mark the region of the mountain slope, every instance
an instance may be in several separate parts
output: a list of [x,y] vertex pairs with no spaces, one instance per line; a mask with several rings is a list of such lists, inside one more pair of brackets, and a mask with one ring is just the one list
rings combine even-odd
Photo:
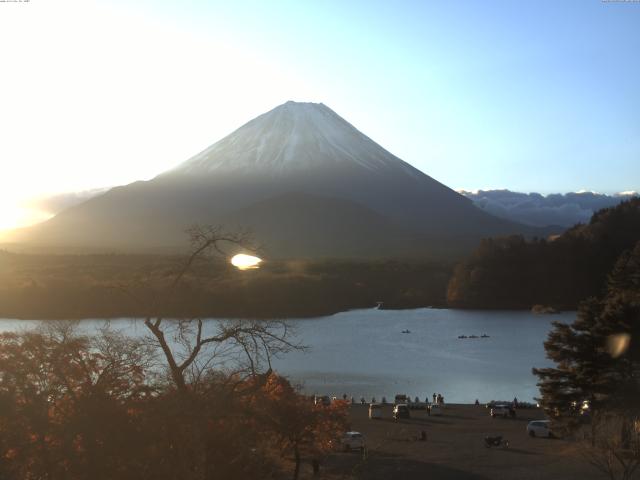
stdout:
[[[372,255],[402,256],[413,250],[416,237],[432,253],[468,248],[483,236],[513,233],[533,233],[534,229],[494,217],[475,207],[472,202],[389,153],[323,104],[287,102],[251,121],[187,161],[147,182],[138,182],[111,190],[63,212],[47,222],[19,233],[13,240],[41,244],[103,248],[140,249],[184,246],[184,230],[194,223],[241,224],[270,239],[269,254],[277,256],[298,255],[316,255],[319,250],[311,245],[309,226],[300,214],[287,217],[288,208],[295,208],[299,214],[304,205],[315,210],[314,217],[323,219],[316,224],[351,242],[325,241],[336,248],[320,248],[328,256],[350,256],[364,243],[370,244]],[[291,206],[281,199],[294,192],[306,200]],[[350,211],[353,215],[358,208],[362,214],[358,223],[336,214]],[[408,240],[390,244],[385,237]],[[301,240],[294,248],[292,238]]]
[[395,224],[391,220],[360,205],[343,199],[324,197],[295,192],[262,201],[234,212],[226,217],[222,223],[232,229],[250,225],[255,238],[258,239],[263,249],[268,252],[279,251],[287,252],[287,256],[296,258],[307,257],[333,257],[336,251],[349,258],[378,257],[388,256],[390,252],[403,252],[402,256],[421,255],[426,254],[427,242],[415,232]]

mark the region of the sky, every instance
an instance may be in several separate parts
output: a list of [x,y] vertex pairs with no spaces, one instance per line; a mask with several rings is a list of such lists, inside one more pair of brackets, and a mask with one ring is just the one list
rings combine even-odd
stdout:
[[467,190],[505,188],[517,191],[549,193],[590,190],[607,193],[640,189],[640,2],[595,0],[535,1],[297,1],[111,0],[26,0],[0,3],[0,179],[0,230],[44,219],[49,213],[33,208],[39,198],[66,192],[80,192],[149,179],[189,158],[256,116],[288,100],[323,102],[389,151],[451,188]]

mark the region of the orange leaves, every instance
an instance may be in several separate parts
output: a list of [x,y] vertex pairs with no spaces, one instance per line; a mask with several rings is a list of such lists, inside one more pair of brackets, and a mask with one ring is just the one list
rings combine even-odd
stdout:
[[245,378],[217,373],[182,393],[153,376],[146,377],[144,363],[137,363],[128,345],[115,338],[101,351],[90,341],[39,334],[0,335],[0,478],[25,478],[62,478],[70,480],[89,478],[106,478],[171,480],[185,477],[189,471],[216,471],[219,478],[257,478],[282,468],[283,459],[295,451],[303,455],[324,451],[331,439],[343,431],[346,408],[342,401],[325,408],[316,408],[310,399],[299,394],[287,379],[272,372]]

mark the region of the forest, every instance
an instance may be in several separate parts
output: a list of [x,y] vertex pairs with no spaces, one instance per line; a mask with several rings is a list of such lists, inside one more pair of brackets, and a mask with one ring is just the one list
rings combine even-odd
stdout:
[[[223,258],[212,256],[198,261],[183,280],[169,302],[163,302],[163,316],[178,318],[189,316],[248,318],[284,318],[318,316],[356,308],[371,308],[381,301],[385,308],[414,308],[424,306],[445,307],[446,288],[453,266],[451,262],[417,261],[412,263],[392,260],[384,261],[309,260],[265,261],[257,270],[239,271]],[[154,302],[184,263],[186,257],[151,255],[52,255],[19,254],[0,251],[0,318],[49,319],[140,317],[147,305]]]
[[447,301],[451,307],[462,308],[529,309],[537,305],[549,306],[559,310],[575,310],[580,301],[602,293],[609,273],[620,255],[633,247],[640,238],[640,198],[633,198],[614,207],[603,209],[595,213],[588,224],[575,226],[556,238],[528,240],[519,236],[483,240],[471,256],[456,266],[448,286]]

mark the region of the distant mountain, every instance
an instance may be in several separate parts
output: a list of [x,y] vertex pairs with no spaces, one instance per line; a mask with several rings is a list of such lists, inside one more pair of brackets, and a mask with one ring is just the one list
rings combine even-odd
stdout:
[[472,202],[389,153],[323,104],[288,102],[256,118],[187,161],[149,181],[118,187],[65,210],[46,222],[16,233],[13,240],[27,243],[102,249],[143,249],[180,247],[185,245],[184,230],[195,222],[252,228],[270,256],[329,257],[431,255],[464,251],[474,246],[481,237],[513,233],[542,234],[540,230],[495,217],[474,206]]
[[609,195],[586,191],[544,195],[537,193],[523,193],[502,189],[498,190],[458,191],[463,195],[473,201],[476,206],[493,215],[513,221],[529,225],[541,227],[555,225],[568,228],[579,223],[587,223],[593,214],[600,209],[614,206],[623,201],[638,195],[636,191],[630,191]]

